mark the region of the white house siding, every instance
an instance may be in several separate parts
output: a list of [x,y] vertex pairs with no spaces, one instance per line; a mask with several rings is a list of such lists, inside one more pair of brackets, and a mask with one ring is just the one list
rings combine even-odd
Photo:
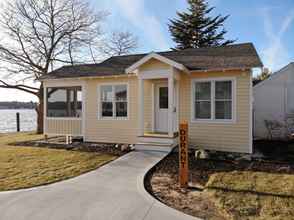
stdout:
[[[254,137],[257,139],[263,139],[269,138],[269,133],[266,128],[265,124],[265,120],[272,121],[276,121],[284,125],[286,121],[294,112],[294,64],[292,63],[275,73],[268,79],[256,85],[253,89],[254,102],[253,106],[254,110]],[[284,138],[286,133],[284,129],[279,129],[274,133],[274,138]]]

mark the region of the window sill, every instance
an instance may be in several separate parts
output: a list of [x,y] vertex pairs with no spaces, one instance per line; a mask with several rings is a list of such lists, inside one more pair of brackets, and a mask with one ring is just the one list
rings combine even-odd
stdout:
[[46,120],[82,120],[82,117],[46,117]]
[[107,120],[112,121],[124,121],[129,120],[129,117],[98,117],[98,120],[109,121]]
[[237,121],[233,119],[227,120],[223,120],[207,119],[193,119],[192,118],[191,123],[198,123],[202,124],[200,123],[207,124],[235,124],[236,122]]

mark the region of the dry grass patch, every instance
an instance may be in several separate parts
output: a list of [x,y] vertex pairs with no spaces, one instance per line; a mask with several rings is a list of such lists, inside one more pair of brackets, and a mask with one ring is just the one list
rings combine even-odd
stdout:
[[237,191],[250,192],[268,195],[287,196],[294,196],[294,175],[286,174],[277,174],[261,172],[243,171],[234,171],[232,172],[226,172],[216,173],[211,175],[207,184],[206,185],[207,188],[221,189],[224,190]]
[[253,193],[244,193],[227,191],[219,190],[209,190],[209,192],[215,199],[215,204],[227,219],[256,220],[267,220],[271,219],[280,220],[289,220],[294,219],[294,198],[288,198],[276,196],[268,196],[260,195]]
[[25,141],[29,140],[40,139],[42,136],[29,133],[21,133],[19,134],[5,134],[0,136],[0,191],[7,190],[11,190],[25,188],[47,184],[70,178],[95,169],[104,164],[116,158],[116,156],[106,154],[82,152],[31,147],[18,147],[10,146],[7,144],[21,141]]
[[146,187],[157,199],[174,208],[186,213],[203,219],[218,220],[230,219],[239,220],[294,220],[294,164],[267,163],[255,161],[232,161],[210,160],[195,160],[190,157],[189,166],[191,186],[206,186],[204,191],[191,187],[187,189],[182,189],[179,187],[178,174],[178,154],[171,154],[157,165],[148,175],[146,179]]

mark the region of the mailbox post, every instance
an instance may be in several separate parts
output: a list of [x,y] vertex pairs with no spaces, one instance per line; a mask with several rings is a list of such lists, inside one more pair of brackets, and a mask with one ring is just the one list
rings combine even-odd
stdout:
[[180,187],[185,188],[189,187],[188,186],[188,122],[184,121],[185,122],[180,123],[180,133],[179,156],[179,177]]

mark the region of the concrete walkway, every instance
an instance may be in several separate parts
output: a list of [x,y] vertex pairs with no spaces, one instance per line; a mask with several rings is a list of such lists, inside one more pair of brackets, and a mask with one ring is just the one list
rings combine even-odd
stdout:
[[144,174],[152,167],[169,153],[165,148],[153,148],[152,151],[142,149],[128,154],[96,170],[72,179],[46,186],[39,187],[31,189],[7,192],[0,192],[0,219],[3,220],[102,220],[190,220],[196,219],[168,207],[158,201],[146,192],[143,185]]

